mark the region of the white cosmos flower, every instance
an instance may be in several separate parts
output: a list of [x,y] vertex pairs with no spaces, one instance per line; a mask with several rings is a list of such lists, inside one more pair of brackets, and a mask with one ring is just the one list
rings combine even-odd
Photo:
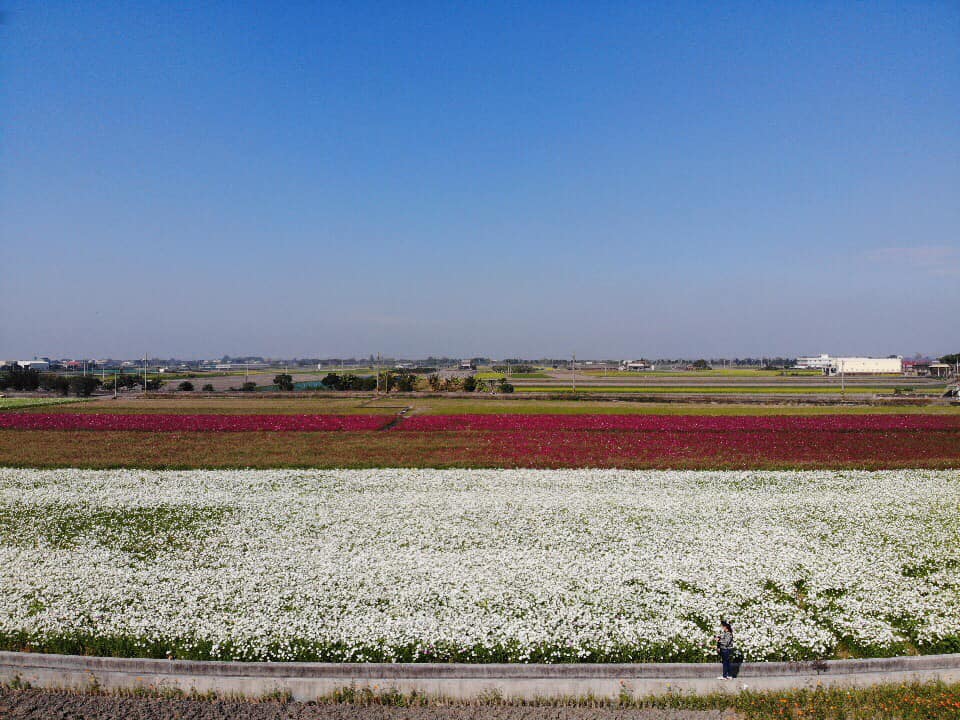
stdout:
[[219,658],[289,660],[310,656],[357,661],[432,656],[446,652],[509,648],[508,659],[609,659],[624,647],[647,659],[714,659],[712,637],[721,616],[733,620],[737,643],[751,659],[830,656],[839,644],[868,653],[890,653],[960,635],[960,471],[696,472],[593,470],[142,471],[0,469],[0,638],[27,637],[36,642],[77,635],[132,638],[142,646],[165,644]]

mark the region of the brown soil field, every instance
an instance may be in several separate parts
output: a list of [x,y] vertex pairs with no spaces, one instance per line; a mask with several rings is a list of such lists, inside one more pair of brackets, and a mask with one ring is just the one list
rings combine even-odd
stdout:
[[731,711],[711,710],[683,710],[559,707],[459,705],[415,707],[369,706],[288,702],[250,702],[210,699],[168,699],[148,697],[127,697],[32,690],[0,690],[0,717],[4,720],[482,720],[732,720],[743,717]]

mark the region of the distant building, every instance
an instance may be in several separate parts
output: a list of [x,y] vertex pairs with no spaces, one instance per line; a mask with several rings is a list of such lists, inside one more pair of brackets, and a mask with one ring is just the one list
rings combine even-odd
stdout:
[[649,362],[641,359],[642,360],[626,360],[621,362],[619,369],[622,371],[628,371],[643,372],[655,370],[655,366]]
[[472,370],[476,370],[477,366],[475,362],[471,359],[472,360],[461,360],[459,364],[459,370],[466,371]]
[[941,363],[931,363],[928,367],[928,372],[931,377],[946,378],[950,376],[954,369],[951,365],[945,363]]
[[929,358],[921,359],[916,359],[903,360],[903,371],[905,375],[919,377],[925,377],[930,375],[930,366],[935,362]]
[[832,375],[842,374],[847,375],[854,375],[903,374],[902,358],[878,358],[856,357],[845,357],[843,358],[835,358],[833,366],[825,370],[825,374]]
[[813,369],[820,370],[826,375],[853,375],[902,374],[904,370],[904,363],[901,357],[876,358],[864,357],[835,357],[825,354],[813,357],[798,357],[795,367],[799,369]]
[[50,360],[33,359],[35,360],[21,360],[16,362],[21,368],[30,369],[41,371],[46,371],[50,369]]
[[832,367],[835,359],[826,354],[822,354],[814,357],[801,357],[797,358],[795,367],[801,369],[809,369],[826,370]]

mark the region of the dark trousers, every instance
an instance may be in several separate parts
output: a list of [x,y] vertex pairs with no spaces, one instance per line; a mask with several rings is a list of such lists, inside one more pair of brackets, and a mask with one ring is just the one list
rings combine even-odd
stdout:
[[722,671],[723,677],[732,677],[731,656],[732,652],[732,648],[721,648],[719,649],[722,665]]

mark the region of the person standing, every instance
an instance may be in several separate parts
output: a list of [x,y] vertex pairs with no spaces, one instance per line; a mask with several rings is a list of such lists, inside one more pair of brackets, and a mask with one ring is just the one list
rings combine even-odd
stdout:
[[734,645],[734,638],[731,624],[725,620],[720,621],[721,631],[716,637],[717,647],[722,663],[722,676],[718,678],[723,680],[732,679],[731,654],[732,656]]

